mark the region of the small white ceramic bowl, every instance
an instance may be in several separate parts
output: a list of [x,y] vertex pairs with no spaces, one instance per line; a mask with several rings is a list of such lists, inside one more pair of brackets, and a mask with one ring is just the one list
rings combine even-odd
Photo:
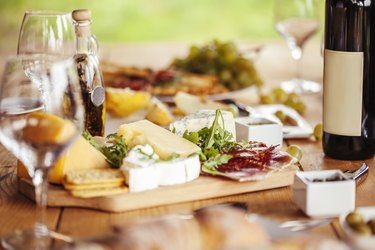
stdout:
[[242,117],[235,119],[236,127],[236,141],[256,141],[265,143],[268,146],[274,146],[279,145],[280,148],[283,142],[283,138],[282,125],[265,117],[260,116],[256,116]]
[[308,215],[312,217],[330,217],[339,216],[340,214],[354,209],[355,205],[355,194],[356,186],[355,181],[346,177],[341,170],[325,170],[321,171],[316,171],[296,172],[295,179],[293,186],[293,199],[296,205]]

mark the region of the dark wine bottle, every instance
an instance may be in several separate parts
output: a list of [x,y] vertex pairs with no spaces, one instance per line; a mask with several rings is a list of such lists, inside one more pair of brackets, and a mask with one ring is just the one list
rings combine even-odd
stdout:
[[372,157],[375,152],[375,22],[375,14],[374,9],[375,5],[373,0],[326,0],[325,9],[324,75],[323,86],[323,149],[326,156],[336,159],[347,160],[360,160]]

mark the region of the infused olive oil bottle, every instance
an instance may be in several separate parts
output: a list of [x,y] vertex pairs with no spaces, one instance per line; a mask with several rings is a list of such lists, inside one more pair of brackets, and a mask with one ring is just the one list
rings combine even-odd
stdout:
[[91,11],[84,9],[80,10],[74,10],[72,14],[76,35],[76,53],[74,57],[77,65],[78,74],[81,87],[82,95],[85,108],[85,128],[94,136],[103,136],[105,128],[105,91],[103,85],[103,79],[99,65],[98,55],[98,47],[96,39],[91,33]]

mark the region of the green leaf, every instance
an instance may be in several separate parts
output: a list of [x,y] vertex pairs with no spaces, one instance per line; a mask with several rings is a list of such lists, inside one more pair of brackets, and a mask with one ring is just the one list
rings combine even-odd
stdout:
[[126,143],[124,138],[116,133],[112,133],[114,134],[110,134],[106,137],[107,141],[106,140],[106,145],[102,146],[100,150],[105,156],[107,161],[111,166],[115,168],[119,168],[122,164],[123,160],[127,154],[128,152],[128,147]]
[[218,166],[222,164],[226,164],[232,157],[232,155],[224,154],[219,154],[215,156],[215,157],[208,160],[203,163],[202,167],[202,171],[208,173],[213,174],[217,174],[222,172],[217,171],[216,168]]

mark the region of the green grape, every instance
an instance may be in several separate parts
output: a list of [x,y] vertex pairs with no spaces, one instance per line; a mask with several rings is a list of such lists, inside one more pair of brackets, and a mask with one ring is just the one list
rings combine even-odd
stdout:
[[314,137],[317,141],[321,141],[322,140],[323,132],[322,124],[320,123],[318,124],[314,127],[313,135]]
[[273,96],[269,95],[261,95],[260,98],[260,103],[263,104],[270,104],[274,103],[274,101]]
[[272,95],[274,95],[274,97],[276,101],[276,102],[281,103],[285,102],[288,98],[288,94],[282,89],[278,87],[278,88],[273,89],[272,91]]
[[290,154],[290,155],[294,157],[299,161],[301,160],[302,156],[302,152],[301,148],[297,145],[291,145],[287,148],[286,152]]
[[223,82],[227,82],[231,80],[232,76],[231,72],[229,71],[231,70],[226,69],[222,69],[220,72],[219,77]]
[[263,82],[257,73],[252,61],[245,59],[238,51],[238,50],[234,44],[230,42],[224,43],[215,40],[201,47],[191,46],[188,56],[179,60],[174,60],[172,66],[178,69],[193,73],[204,74],[209,74],[216,75],[221,83],[230,90],[235,90],[254,85],[257,86],[262,86]]
[[233,104],[228,104],[228,111],[230,111],[233,115],[233,117],[238,117],[239,115],[239,110],[237,106]]
[[294,108],[298,113],[303,115],[306,108],[305,104],[301,101],[299,101],[294,104]]

